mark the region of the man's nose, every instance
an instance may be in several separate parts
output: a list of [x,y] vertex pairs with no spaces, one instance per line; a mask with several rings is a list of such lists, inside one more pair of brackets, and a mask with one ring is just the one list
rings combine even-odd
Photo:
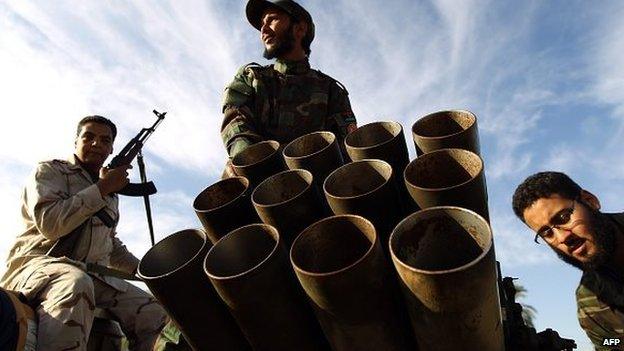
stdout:
[[569,229],[558,227],[554,227],[553,230],[555,234],[555,237],[558,243],[562,243],[568,246],[572,244],[572,242],[575,237],[575,236],[571,230]]
[[266,33],[270,32],[270,25],[269,27],[268,23],[262,23],[261,25],[260,32],[261,36]]

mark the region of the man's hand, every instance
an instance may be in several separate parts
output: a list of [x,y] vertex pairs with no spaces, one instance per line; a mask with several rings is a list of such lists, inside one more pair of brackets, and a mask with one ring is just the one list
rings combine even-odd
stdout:
[[125,187],[129,183],[128,174],[128,169],[132,169],[132,165],[123,165],[110,170],[106,167],[102,167],[100,170],[99,179],[97,183],[96,183],[101,193],[102,197],[104,197],[110,194],[118,191]]

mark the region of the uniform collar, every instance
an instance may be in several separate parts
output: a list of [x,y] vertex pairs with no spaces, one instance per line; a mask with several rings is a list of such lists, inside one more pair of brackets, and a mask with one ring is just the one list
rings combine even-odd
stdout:
[[84,168],[82,166],[80,162],[77,158],[75,154],[73,154],[66,160],[69,164],[68,168],[74,171],[80,171],[85,177],[93,182],[95,182],[95,181],[91,176],[89,172]]
[[278,59],[274,65],[274,70],[275,70],[283,74],[295,75],[299,75],[307,73],[310,69],[310,65],[308,59],[306,58],[299,61],[294,61],[280,60]]

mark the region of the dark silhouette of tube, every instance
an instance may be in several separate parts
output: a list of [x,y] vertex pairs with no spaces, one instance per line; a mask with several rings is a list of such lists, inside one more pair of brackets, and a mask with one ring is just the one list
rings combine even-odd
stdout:
[[480,155],[479,139],[476,116],[472,112],[464,110],[450,110],[448,111],[441,111],[424,116],[414,123],[412,127],[412,134],[418,156],[430,152],[441,149],[450,148],[455,148],[464,149]]
[[261,183],[254,191],[252,195],[253,205],[262,221],[273,226],[278,230],[288,250],[296,236],[309,225],[323,217],[325,213],[317,189],[314,185],[312,174],[306,170],[299,169],[281,172],[272,176]]
[[394,265],[401,279],[403,292],[408,304],[414,332],[421,350],[456,351],[461,350],[499,351],[504,349],[504,342],[501,313],[497,287],[497,276],[491,231],[488,223],[476,213],[459,207],[434,207],[411,214],[395,228],[390,239],[390,248]]
[[232,230],[248,224],[261,222],[251,204],[251,191],[248,180],[243,177],[238,176],[221,180],[203,190],[195,199],[193,203],[194,209],[209,239],[212,243],[216,243],[220,238]]
[[395,185],[392,167],[387,162],[380,160],[360,160],[344,165],[333,172],[328,176],[324,184],[324,193],[330,207],[335,214],[351,214],[363,216],[372,222],[377,230],[381,244],[386,254],[388,254],[388,241],[391,231],[403,217],[398,195]]
[[283,155],[286,163],[289,169],[304,169],[310,171],[314,177],[316,183],[322,185],[326,177],[334,170],[339,167],[344,163],[337,140],[333,133],[324,131],[307,134],[296,139],[289,143],[283,150]]
[[265,179],[270,176],[286,169],[279,142],[272,140],[264,141],[251,145],[234,156],[231,161],[234,172],[238,175],[246,177],[250,183],[250,188],[254,188]]
[[277,231],[274,227],[264,224],[252,224],[233,231],[216,243],[206,256],[204,269],[217,291],[232,313],[254,350],[263,351],[276,351],[307,350],[311,351],[330,350],[326,341],[301,288],[298,284],[288,261],[287,253],[283,246]]
[[190,229],[174,233],[159,242],[149,250],[141,260],[138,267],[138,274],[175,322],[182,332],[185,338],[195,350],[251,350],[234,320],[220,299],[203,270],[203,260],[212,245],[201,230]]
[[377,236],[373,224],[361,216],[349,215],[341,215],[327,218],[312,224],[299,235],[293,244],[290,254],[291,261],[300,282],[311,301],[324,332],[334,351],[373,350],[414,350],[414,345],[408,322],[401,318],[403,312],[394,296],[392,273],[387,265]]
[[405,184],[411,196],[418,206],[423,209],[435,206],[456,206],[466,208],[474,211],[488,220],[489,216],[487,200],[487,193],[483,168],[483,161],[478,155],[469,151],[460,149],[443,149],[424,154],[412,161],[406,168],[404,175]]
[[406,142],[402,126],[397,122],[389,121],[391,122],[375,122],[364,125],[347,135],[344,142],[348,154],[353,161],[368,159],[380,159],[389,163],[392,167],[395,173],[401,174],[409,162],[409,156]]
[[394,179],[400,200],[403,213],[411,213],[417,209],[411,200],[401,176],[409,162],[409,155],[402,125],[399,122],[389,121],[387,122],[375,122],[364,125],[347,135],[344,142],[346,150],[350,157],[354,161],[368,159],[379,159],[388,162],[396,175]]

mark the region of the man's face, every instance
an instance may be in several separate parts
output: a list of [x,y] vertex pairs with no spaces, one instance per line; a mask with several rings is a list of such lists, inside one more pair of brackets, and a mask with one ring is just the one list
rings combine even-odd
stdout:
[[582,270],[595,268],[608,262],[611,258],[615,245],[615,229],[607,217],[598,211],[599,207],[598,199],[584,191],[578,200],[570,200],[555,193],[547,198],[540,198],[524,211],[524,219],[527,225],[535,232],[545,233],[542,238],[558,255],[564,261]]
[[103,164],[107,157],[112,153],[113,147],[113,138],[111,129],[107,125],[95,122],[88,122],[82,126],[81,130],[75,141],[75,154],[80,161],[86,166],[91,169],[97,170],[102,167]]
[[261,28],[260,32],[262,41],[265,47],[265,50],[263,56],[268,59],[279,58],[290,52],[295,46],[295,38],[293,32],[293,25],[288,14],[276,9],[270,8],[264,12],[262,17]]

